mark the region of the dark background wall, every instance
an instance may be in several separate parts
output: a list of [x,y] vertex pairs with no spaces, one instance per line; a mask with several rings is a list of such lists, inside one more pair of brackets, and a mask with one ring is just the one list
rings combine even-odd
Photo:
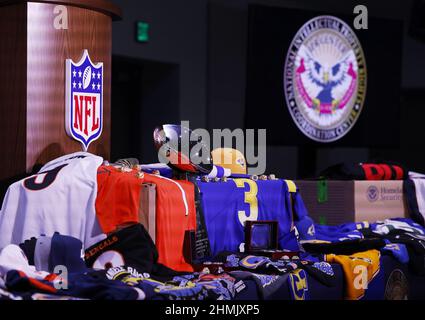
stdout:
[[[124,0],[112,0],[123,9],[124,19],[113,24],[113,34],[112,139],[112,157],[135,156],[144,162],[156,161],[151,135],[156,124],[189,120],[192,128],[243,128],[246,99],[247,51],[248,39],[248,4],[260,4],[279,7],[313,10],[325,13],[351,15],[358,1],[300,0],[187,0],[183,1],[167,0]],[[425,171],[424,135],[421,126],[425,113],[425,44],[408,34],[414,0],[396,1],[380,1],[368,0],[360,3],[367,6],[371,17],[401,20],[404,26],[401,88],[400,145],[392,148],[340,147],[335,148],[326,146],[306,150],[297,146],[274,145],[267,148],[267,172],[290,178],[311,176],[327,166],[342,161],[364,161],[375,158],[399,161],[414,170]],[[148,43],[136,43],[135,38],[135,23],[139,19],[150,23],[150,39]],[[121,84],[116,84],[115,76],[121,72]],[[385,119],[385,106],[378,106],[383,108],[383,122]]]
[[[123,20],[113,23],[113,60],[114,82],[112,92],[112,103],[115,107],[112,114],[114,120],[111,153],[112,160],[122,157],[135,156],[145,163],[158,161],[153,147],[152,133],[156,125],[175,122],[180,123],[180,119],[189,120],[193,128],[206,127],[207,85],[206,71],[207,65],[207,17],[206,2],[202,0],[173,1],[169,0],[119,0],[113,1],[123,9]],[[149,34],[150,38],[149,43],[137,43],[135,39],[136,21],[144,21],[150,24]],[[138,125],[134,129],[131,137],[124,133],[129,130],[130,119],[136,119]],[[115,88],[115,74],[120,74],[122,81],[119,88]],[[120,144],[129,144],[129,138],[133,141],[131,148]],[[132,106],[125,105],[124,101],[136,104]],[[139,74],[139,79],[133,78],[135,72]],[[126,69],[121,68],[120,64],[126,64]],[[131,110],[131,114],[122,114]]]

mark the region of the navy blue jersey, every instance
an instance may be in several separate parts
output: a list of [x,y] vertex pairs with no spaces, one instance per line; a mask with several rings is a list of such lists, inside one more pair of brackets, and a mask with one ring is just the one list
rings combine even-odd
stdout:
[[[293,250],[298,248],[287,248],[288,236],[294,228],[294,222],[293,209],[298,207],[305,210],[304,206],[297,202],[302,200],[298,197],[294,197],[290,195],[289,188],[295,187],[292,182],[283,180],[259,180],[255,181],[250,179],[230,179],[226,182],[204,182],[198,181],[198,185],[200,189],[205,222],[211,247],[212,254],[215,255],[222,251],[238,251],[239,245],[245,241],[244,227],[245,221],[249,220],[253,221],[264,220],[277,220],[279,224],[279,247]],[[300,215],[303,216],[307,213],[300,210]]]
[[365,221],[363,222],[356,222],[343,224],[336,226],[331,226],[315,224],[314,226],[316,239],[319,240],[333,242],[338,242],[346,240],[350,240],[359,239],[363,238],[363,234],[360,231],[361,229],[369,227],[369,223]]

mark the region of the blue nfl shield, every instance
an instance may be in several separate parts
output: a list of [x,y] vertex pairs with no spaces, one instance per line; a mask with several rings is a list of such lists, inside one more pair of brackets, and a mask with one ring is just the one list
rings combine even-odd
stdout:
[[82,143],[84,151],[87,151],[89,144],[99,138],[102,132],[103,124],[103,63],[94,64],[90,59],[88,51],[84,50],[83,54],[80,60],[76,64],[70,59],[66,59],[65,104],[66,108],[65,115],[65,125],[67,134],[72,138]]

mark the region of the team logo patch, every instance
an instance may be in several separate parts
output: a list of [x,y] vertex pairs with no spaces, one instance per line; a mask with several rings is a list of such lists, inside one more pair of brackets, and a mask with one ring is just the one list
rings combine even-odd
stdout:
[[65,115],[65,125],[67,134],[72,138],[80,142],[83,146],[84,151],[87,151],[89,144],[99,138],[102,132],[103,122],[103,63],[94,64],[90,58],[87,50],[84,50],[83,54],[80,60],[76,64],[70,59],[66,59],[66,75],[65,104],[66,108]]
[[315,262],[313,265],[313,267],[317,269],[330,276],[334,276],[334,272],[332,267],[331,264],[330,264],[326,262]]
[[264,265],[270,262],[271,261],[267,258],[258,256],[248,256],[239,261],[239,265],[248,269],[256,269],[263,265]]
[[306,272],[302,269],[298,269],[291,273],[290,273],[288,278],[290,291],[293,300],[307,300],[308,298],[308,293],[307,295],[308,289],[307,276]]
[[263,288],[269,286],[275,282],[281,277],[277,275],[276,275],[254,274],[254,272],[252,275],[257,278],[260,282]]
[[217,300],[232,300],[235,296],[235,278],[232,277],[226,274],[221,276],[207,274],[201,275],[197,284],[201,284],[205,288],[212,291],[218,296]]
[[385,292],[385,300],[407,300],[409,293],[409,288],[407,279],[403,272],[399,269],[394,269],[388,278],[386,285]]
[[366,90],[366,68],[364,54],[358,39],[350,27],[344,21],[332,16],[319,16],[312,19],[303,25],[294,38],[289,48],[286,59],[284,73],[284,87],[287,106],[293,119],[300,130],[308,137],[319,142],[329,142],[337,140],[344,136],[353,126],[359,117],[364,102]]

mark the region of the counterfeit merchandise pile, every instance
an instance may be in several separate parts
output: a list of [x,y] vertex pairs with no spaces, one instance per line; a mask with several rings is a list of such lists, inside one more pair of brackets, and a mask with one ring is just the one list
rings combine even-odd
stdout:
[[[48,163],[37,174],[16,182],[10,186],[4,199],[0,215],[0,299],[29,300],[59,299],[168,300],[234,300],[385,299],[422,299],[425,295],[425,232],[423,216],[423,176],[400,167],[392,168],[404,178],[410,216],[376,221],[350,222],[337,226],[318,225],[312,221],[295,182],[268,176],[256,177],[232,172],[215,162],[214,174],[198,174],[184,180],[169,167],[162,165],[139,165],[134,161],[120,161],[110,164],[100,157],[86,152],[78,152],[63,156]],[[277,226],[277,249],[255,251],[244,250],[246,221],[274,221]],[[367,179],[373,164],[332,167],[325,172],[328,179],[356,174],[356,179]],[[188,243],[187,234],[205,227],[208,247],[203,257],[195,256],[198,252]],[[155,186],[154,198],[149,201],[143,190],[145,186]],[[154,220],[148,215],[155,208]]]

